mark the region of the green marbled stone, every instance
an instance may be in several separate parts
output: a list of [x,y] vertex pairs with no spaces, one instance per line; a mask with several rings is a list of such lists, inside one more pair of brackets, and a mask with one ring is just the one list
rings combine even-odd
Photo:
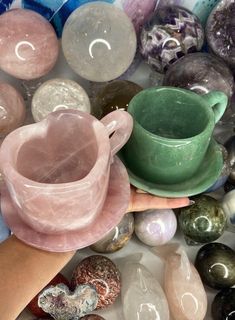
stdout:
[[230,289],[225,289],[219,292],[215,297],[212,304],[211,312],[212,314],[213,320],[235,320],[235,288],[228,288]]
[[225,229],[226,225],[226,216],[218,201],[211,197],[206,195],[202,195],[194,198],[195,204],[189,207],[183,208],[180,211],[179,220],[179,224],[182,231],[188,244],[190,245],[195,244],[202,244],[211,242],[217,240],[223,233]]
[[235,285],[235,252],[229,247],[221,243],[211,243],[205,245],[198,251],[195,262],[195,266],[199,273],[203,283],[214,289],[223,289],[228,288]]

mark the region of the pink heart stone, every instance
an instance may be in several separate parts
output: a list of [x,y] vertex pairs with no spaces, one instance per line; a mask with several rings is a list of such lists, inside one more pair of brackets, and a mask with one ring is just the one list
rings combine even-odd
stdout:
[[55,32],[53,28],[47,20],[37,13],[30,10],[22,9],[15,9],[7,12],[0,16],[0,68],[14,77],[26,80],[38,78],[48,73],[52,69],[56,62],[58,56],[59,50],[58,40]]

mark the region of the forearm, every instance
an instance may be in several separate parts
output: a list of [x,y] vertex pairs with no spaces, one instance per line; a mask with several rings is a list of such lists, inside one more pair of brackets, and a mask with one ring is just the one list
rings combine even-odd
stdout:
[[1,319],[7,320],[11,320],[15,319],[28,303],[71,259],[76,252],[62,253],[55,253],[43,251],[29,246],[18,240],[15,236],[12,236],[0,245],[0,311]]

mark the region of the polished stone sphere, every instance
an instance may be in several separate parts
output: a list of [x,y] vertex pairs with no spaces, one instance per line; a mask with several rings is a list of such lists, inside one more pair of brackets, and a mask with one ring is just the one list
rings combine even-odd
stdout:
[[59,49],[58,40],[54,30],[50,23],[47,20],[37,13],[30,10],[22,9],[15,9],[7,12],[0,16],[0,69],[19,79],[29,80],[41,77],[49,72],[54,66],[57,60]]
[[176,217],[173,211],[174,210],[166,209],[164,210],[150,210],[143,212],[140,214],[136,214],[135,219],[135,233],[139,240],[145,244],[151,246],[156,246],[163,245],[170,241],[174,237],[177,227],[177,222]]
[[191,12],[183,8],[176,6],[167,6],[156,10],[155,14],[145,23],[140,36],[140,51],[143,57],[153,69],[159,72],[164,73],[170,65],[186,54],[198,51],[200,51],[204,42],[204,32],[201,24],[198,18]]
[[122,75],[128,68],[131,64],[135,55],[137,43],[135,30],[133,24],[126,14],[120,9],[110,4],[99,2],[94,2],[82,6],[73,12],[68,19],[65,24],[62,36],[62,46],[65,57],[68,63],[73,70],[82,77],[90,81],[103,82],[112,80]]
[[232,97],[234,88],[234,81],[233,76],[230,70],[226,64],[220,59],[210,54],[206,53],[193,53],[185,56],[180,59],[170,66],[164,77],[164,85],[183,88],[191,90],[199,94],[204,94],[216,90],[224,92],[228,96],[229,100]]
[[219,292],[215,297],[212,303],[211,310],[213,320],[235,320],[235,288],[228,288],[230,289],[225,289]]
[[213,53],[221,58],[233,69],[235,69],[235,18],[234,20],[235,12],[235,2],[232,0],[221,0],[213,10],[210,15],[207,21],[206,32],[207,40],[209,47]]
[[219,289],[228,288],[235,285],[235,252],[229,247],[221,243],[215,243],[206,244],[198,251],[195,262],[195,266],[199,273],[202,280],[204,284],[214,289]]
[[81,111],[90,113],[90,101],[88,96],[84,89],[80,85],[74,81],[67,79],[51,79],[43,83],[36,91],[33,96],[31,108],[33,117],[36,122],[43,120],[49,113],[59,110],[66,109],[73,109]]
[[95,98],[93,102],[93,111],[96,117],[100,119],[109,113],[116,110],[121,109],[127,110],[129,103],[134,96],[143,89],[137,84],[130,81],[124,80],[116,80],[109,83],[99,90],[98,91]]
[[214,241],[220,237],[224,232],[226,225],[226,215],[223,210],[219,202],[213,198],[209,196],[203,195],[194,198],[195,203],[191,206],[180,209],[179,222],[180,227],[183,233],[188,244],[197,244],[208,243]]
[[90,247],[93,251],[100,253],[113,253],[121,249],[127,245],[131,238],[134,231],[134,218],[132,213],[127,213],[123,218],[119,224],[113,229],[102,239],[97,242]]
[[25,103],[23,97],[11,84],[1,82],[0,85],[0,138],[5,136],[12,131],[22,125],[25,119],[26,111]]
[[104,256],[100,255],[94,255],[86,258],[81,261],[74,270],[72,276],[71,285],[74,290],[77,285],[89,284],[95,287],[98,294],[99,298],[97,309],[104,308],[114,303],[120,293],[121,287],[121,276],[120,272],[114,263],[108,258]]

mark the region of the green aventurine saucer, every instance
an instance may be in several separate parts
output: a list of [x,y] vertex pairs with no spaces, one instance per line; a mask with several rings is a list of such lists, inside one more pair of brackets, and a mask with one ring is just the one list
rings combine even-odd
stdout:
[[129,175],[130,183],[134,186],[147,192],[151,194],[163,197],[169,197],[174,198],[188,196],[192,196],[204,192],[216,182],[220,175],[223,167],[223,156],[219,146],[213,139],[209,146],[203,162],[199,168],[196,174],[186,181],[180,183],[174,184],[159,184],[146,181],[131,171],[126,164],[123,152],[118,155],[126,167]]

